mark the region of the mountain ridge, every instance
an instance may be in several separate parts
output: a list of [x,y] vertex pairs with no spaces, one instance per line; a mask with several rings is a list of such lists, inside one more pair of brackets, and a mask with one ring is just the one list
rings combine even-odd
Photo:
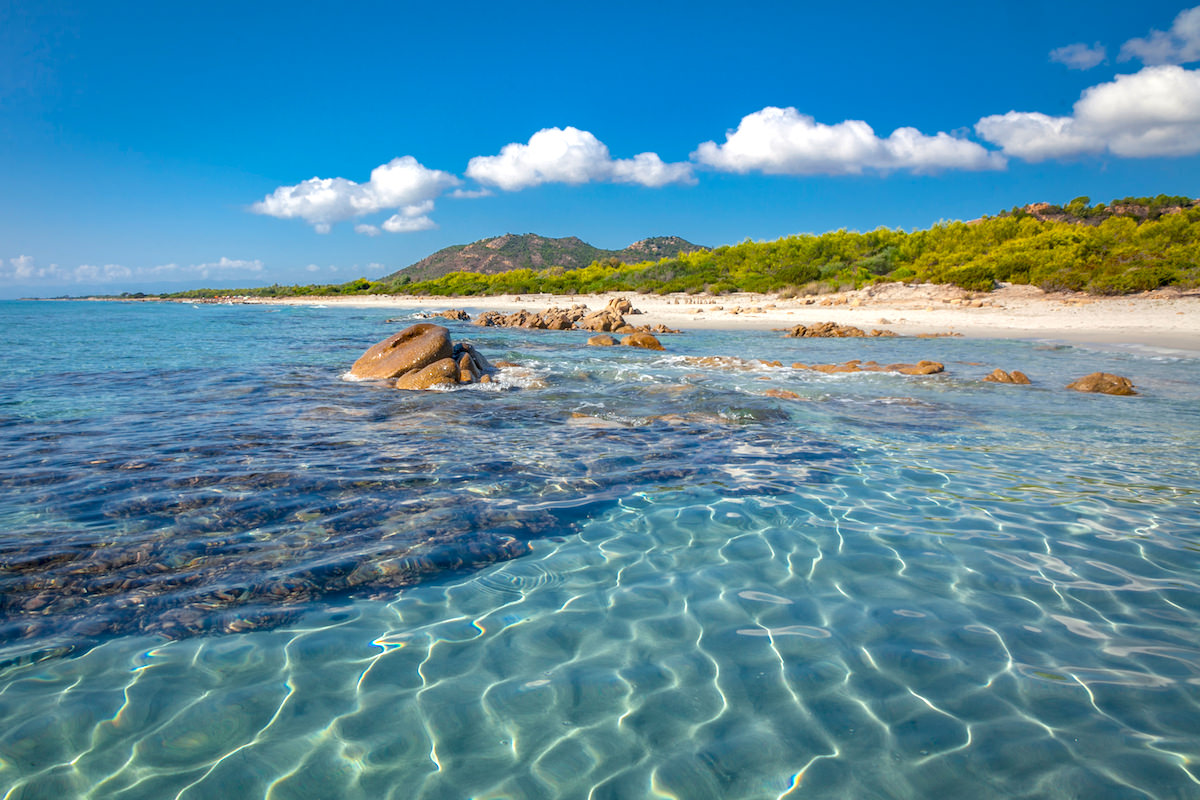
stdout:
[[382,277],[381,281],[415,282],[433,279],[455,272],[471,272],[493,274],[519,269],[541,270],[554,268],[573,269],[585,267],[594,262],[612,259],[620,263],[629,264],[676,257],[683,253],[703,251],[711,248],[689,242],[677,236],[659,236],[642,239],[620,250],[598,248],[574,236],[555,238],[532,233],[520,234],[507,233],[501,236],[485,238],[474,242],[446,247],[408,266]]

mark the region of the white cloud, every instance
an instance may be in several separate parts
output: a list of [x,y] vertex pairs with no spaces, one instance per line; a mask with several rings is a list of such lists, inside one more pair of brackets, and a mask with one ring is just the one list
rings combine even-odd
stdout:
[[435,228],[436,224],[426,215],[433,210],[434,204],[431,199],[420,203],[404,206],[400,211],[389,218],[382,223],[382,229],[391,233],[413,232]]
[[260,260],[242,260],[223,257],[217,261],[184,266],[171,263],[149,267],[132,268],[116,264],[93,265],[86,263],[69,270],[54,263],[46,267],[37,267],[32,257],[24,255],[8,260],[7,267],[0,258],[0,280],[27,283],[33,282],[44,283],[110,283],[128,280],[178,277],[182,278],[193,277],[207,278],[217,275],[242,274],[262,273],[263,265]]
[[310,264],[305,267],[307,272],[314,273],[319,271],[320,267],[316,264]]
[[494,193],[487,189],[483,189],[467,190],[459,188],[450,192],[449,196],[458,199],[475,199],[492,196]]
[[1140,60],[1147,65],[1182,64],[1200,60],[1200,6],[1179,12],[1169,32],[1154,30],[1146,37],[1131,39],[1122,46],[1119,56],[1120,61],[1135,59]]
[[372,237],[378,236],[382,233],[378,226],[367,224],[357,224],[354,228],[355,232],[364,235]]
[[1181,156],[1200,152],[1200,72],[1170,65],[1145,68],[1134,74],[1117,76],[1113,81],[1087,88],[1076,103],[1070,116],[1053,117],[1036,112],[1010,112],[983,118],[976,124],[976,132],[983,138],[1001,147],[1006,155],[1034,161],[1105,152],[1127,157]]
[[1049,55],[1050,60],[1066,65],[1069,69],[1086,70],[1099,65],[1106,59],[1107,53],[1106,48],[1098,42],[1090,47],[1083,43],[1077,43],[1064,46],[1051,51]]
[[[286,219],[299,218],[307,222],[319,233],[329,233],[333,224],[376,212],[428,204],[428,210],[432,210],[432,201],[447,189],[460,183],[460,179],[449,173],[424,167],[411,156],[405,156],[374,168],[368,182],[360,184],[344,178],[312,178],[295,185],[278,187],[274,192],[251,206],[252,212]],[[433,227],[432,219],[424,227]],[[391,230],[385,222],[384,229]]]
[[692,155],[693,160],[722,171],[742,173],[757,171],[769,174],[794,175],[821,174],[858,174],[868,169],[883,171],[902,169],[918,172],[933,172],[946,169],[1002,169],[1006,159],[974,142],[944,133],[928,136],[911,127],[899,128],[885,139],[878,137],[868,123],[858,120],[848,120],[832,125],[820,123],[792,108],[768,107],[744,117],[736,130],[727,132],[725,144],[719,145],[712,141],[702,143]]
[[543,129],[533,134],[527,144],[511,143],[504,146],[498,155],[473,157],[469,163],[465,174],[478,182],[508,191],[514,191],[546,183],[580,184],[605,181],[639,184],[650,187],[659,187],[671,183],[694,183],[690,164],[665,164],[656,153],[641,153],[630,159],[613,159],[606,145],[591,133],[569,126]]

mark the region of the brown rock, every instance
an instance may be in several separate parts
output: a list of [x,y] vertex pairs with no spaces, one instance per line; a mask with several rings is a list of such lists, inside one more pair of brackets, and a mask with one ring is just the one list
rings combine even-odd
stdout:
[[656,337],[649,333],[643,332],[636,332],[626,336],[621,340],[620,344],[626,346],[640,347],[648,349],[661,351],[665,349]]
[[589,338],[586,343],[591,346],[616,346],[618,341],[611,336],[606,334],[600,334]]
[[1137,394],[1130,379],[1110,373],[1097,372],[1090,374],[1068,384],[1066,388],[1082,392],[1089,392],[1123,396],[1132,396]]
[[885,367],[886,370],[908,375],[927,375],[940,373],[944,371],[944,365],[938,362],[923,360],[915,364],[892,364]]
[[465,310],[457,309],[450,309],[437,314],[436,316],[454,321],[470,321],[470,316]]
[[[848,325],[842,325],[832,322],[822,322],[806,326],[802,324],[797,325],[787,332],[786,336],[792,338],[840,338],[863,337],[869,335],[860,328]],[[869,336],[895,336],[894,332],[883,330],[873,330]]]
[[395,388],[407,390],[421,390],[428,389],[434,386],[446,384],[452,385],[458,382],[459,367],[453,358],[447,357],[421,368],[404,374],[396,380]]
[[795,392],[789,390],[775,389],[769,389],[764,392],[765,396],[782,399],[790,399],[795,400],[802,399],[802,396]]
[[622,316],[610,309],[606,309],[588,314],[580,319],[575,326],[581,329],[597,332],[611,332],[625,324]]
[[1014,371],[1010,373],[1004,370],[997,368],[991,373],[983,378],[984,381],[1008,384],[1030,385],[1031,381],[1025,374],[1019,371]]
[[469,353],[463,351],[457,362],[457,381],[460,383],[472,383],[478,380],[481,374]]
[[451,358],[453,351],[448,330],[444,327],[428,323],[418,323],[371,347],[355,362],[350,371],[352,376],[362,379],[389,379],[420,369],[439,360]]
[[606,309],[611,311],[618,315],[635,314],[639,313],[634,310],[631,301],[625,298],[613,298],[607,304]]

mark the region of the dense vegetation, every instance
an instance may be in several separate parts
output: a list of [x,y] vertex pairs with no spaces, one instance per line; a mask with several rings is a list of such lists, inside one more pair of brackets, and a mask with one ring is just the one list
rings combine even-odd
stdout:
[[1171,285],[1200,286],[1200,205],[1186,198],[1128,198],[1092,207],[1088,198],[1078,198],[1062,207],[1039,204],[970,222],[946,222],[912,233],[884,228],[865,233],[841,230],[819,235],[797,235],[770,242],[750,242],[628,265],[610,257],[581,268],[518,269],[492,275],[458,271],[427,281],[359,279],[343,285],[272,287],[255,290],[200,290],[175,296],[202,297],[224,294],[277,295],[397,293],[445,296],[537,293],[589,293],[606,291],[719,293],[731,291],[815,293],[885,281],[945,283],[983,292],[1002,282],[1036,285],[1046,290],[1078,290],[1101,294],[1125,294]]

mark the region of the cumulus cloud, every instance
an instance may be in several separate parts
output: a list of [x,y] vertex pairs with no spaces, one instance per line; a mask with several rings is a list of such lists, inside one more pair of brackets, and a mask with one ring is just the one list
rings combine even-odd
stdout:
[[420,203],[404,206],[395,214],[382,223],[383,230],[392,233],[414,232],[433,228],[437,226],[427,215],[433,210],[434,204],[431,199]]
[[[310,224],[319,233],[329,233],[333,224],[381,211],[401,210],[399,216],[407,217],[406,209],[419,206],[426,209],[422,216],[433,209],[433,200],[447,189],[460,183],[460,179],[449,173],[424,167],[412,156],[403,156],[373,169],[369,181],[361,184],[344,178],[312,178],[295,185],[278,187],[275,191],[251,206],[252,212],[285,219],[298,218]],[[425,216],[423,223],[410,223],[410,227],[383,226],[384,230],[420,230],[436,226]],[[361,231],[371,236],[370,230]]]
[[931,172],[949,169],[981,170],[1004,168],[1006,159],[974,142],[944,133],[928,136],[913,128],[899,128],[886,138],[880,138],[865,121],[849,120],[832,125],[820,123],[792,108],[768,107],[744,117],[735,130],[727,132],[725,143],[719,145],[713,141],[703,142],[691,156],[698,162],[722,171],[741,173],[756,171],[768,174],[793,175],[824,174],[836,175],[861,173],[865,170]]
[[692,168],[688,163],[665,164],[656,153],[641,153],[630,159],[613,159],[607,146],[591,133],[569,126],[565,128],[547,128],[534,133],[527,144],[511,143],[504,146],[498,155],[473,157],[469,163],[465,174],[480,183],[509,191],[515,191],[546,183],[582,184],[592,182],[632,183],[655,188],[674,183],[693,183]]
[[458,188],[450,192],[449,196],[458,199],[475,199],[492,196],[493,192],[487,189],[476,189],[470,190]]
[[1135,74],[1118,76],[1112,81],[1087,88],[1075,104],[1072,115],[1055,117],[1036,112],[1011,112],[982,118],[974,128],[980,137],[1001,147],[1006,155],[1034,161],[1106,152],[1127,157],[1181,156],[1200,152],[1200,71],[1167,65],[1145,68]]
[[1062,63],[1071,69],[1084,70],[1091,69],[1105,61],[1107,54],[1106,48],[1098,42],[1090,47],[1082,42],[1068,45],[1052,50],[1049,55],[1051,61]]
[[1136,59],[1147,65],[1182,64],[1200,60],[1200,6],[1179,12],[1169,31],[1152,30],[1148,37],[1131,39],[1123,45],[1118,58],[1121,62]]
[[372,237],[378,236],[382,233],[378,226],[367,224],[357,224],[354,228],[355,232],[364,235]]

